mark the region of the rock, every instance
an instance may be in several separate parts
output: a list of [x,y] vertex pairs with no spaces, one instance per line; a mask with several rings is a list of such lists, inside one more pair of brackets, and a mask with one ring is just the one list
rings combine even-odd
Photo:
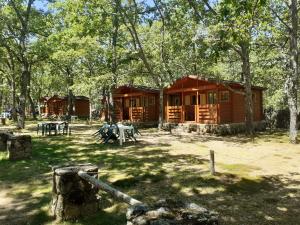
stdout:
[[134,205],[136,206],[132,206],[128,208],[126,215],[127,220],[131,220],[133,218],[137,217],[141,215],[143,215],[148,211],[148,207],[144,205]]
[[184,203],[180,201],[176,201],[169,199],[164,199],[159,201],[151,207],[145,212],[146,209],[136,211],[140,213],[133,213],[133,210],[131,208],[127,213],[128,225],[145,225],[143,224],[152,225],[218,225],[218,214],[213,211],[210,211],[205,208],[194,203]]
[[0,132],[0,151],[6,151],[7,149],[7,144],[9,137],[13,135],[13,132],[7,131],[3,132]]
[[19,160],[29,158],[31,157],[32,149],[32,143],[31,136],[29,135],[22,135],[16,136],[10,135],[8,140],[7,143],[7,148],[8,152],[9,160]]

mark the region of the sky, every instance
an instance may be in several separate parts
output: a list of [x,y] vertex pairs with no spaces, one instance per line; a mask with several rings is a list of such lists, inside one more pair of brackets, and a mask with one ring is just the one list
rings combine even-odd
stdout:
[[[45,11],[47,10],[48,1],[46,0],[36,0],[34,3],[34,5],[37,9]],[[143,0],[147,3],[145,4],[152,5],[154,4],[153,1],[154,0]],[[138,2],[144,1],[142,0],[138,0]]]

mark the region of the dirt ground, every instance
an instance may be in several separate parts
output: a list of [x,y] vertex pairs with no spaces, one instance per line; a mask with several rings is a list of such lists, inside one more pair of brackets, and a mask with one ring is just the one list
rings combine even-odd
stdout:
[[[99,175],[101,179],[145,202],[150,203],[165,197],[176,198],[195,202],[219,213],[221,224],[246,224],[295,225],[300,224],[300,145],[290,145],[285,131],[259,133],[253,140],[242,135],[221,137],[192,134],[171,134],[167,132],[159,132],[155,129],[149,129],[141,130],[142,136],[138,136],[138,143],[128,143],[121,147],[117,145],[108,145],[104,147],[91,137],[97,126],[80,125],[73,125],[73,133],[71,137],[49,137],[41,138],[34,133],[34,126],[25,132],[32,134],[34,139],[34,150],[33,159],[15,163],[7,162],[6,157],[0,155],[0,224],[53,224],[48,208],[51,197],[51,175],[49,165],[65,160],[71,160],[75,162],[88,162],[97,163],[101,169]],[[69,224],[124,224],[124,214],[126,210],[126,205],[119,203],[115,203],[102,210],[106,214],[95,221],[79,221]],[[213,177],[209,171],[209,150],[214,150],[217,174]],[[113,220],[116,214],[119,219]],[[14,179],[10,177],[16,175]]]

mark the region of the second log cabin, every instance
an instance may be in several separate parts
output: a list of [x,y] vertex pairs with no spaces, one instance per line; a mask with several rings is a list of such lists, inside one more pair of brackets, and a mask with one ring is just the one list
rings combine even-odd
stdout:
[[120,121],[143,122],[143,123],[148,122],[152,122],[157,123],[158,119],[159,109],[159,92],[157,89],[144,86],[123,85],[115,89],[113,93],[114,111],[114,120],[119,122]]
[[[204,124],[220,124],[241,123],[245,122],[245,102],[243,93],[244,87],[241,83],[228,81],[220,81],[212,79],[206,79],[195,76],[187,76],[177,80],[169,87],[165,89],[164,94],[164,120],[168,123],[187,123],[185,122]],[[255,86],[252,86],[252,91],[253,111],[254,121],[263,121],[263,93],[264,88]]]

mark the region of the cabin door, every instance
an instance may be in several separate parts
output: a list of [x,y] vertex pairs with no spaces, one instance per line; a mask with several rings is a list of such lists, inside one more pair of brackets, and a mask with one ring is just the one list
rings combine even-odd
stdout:
[[130,100],[129,98],[125,98],[123,102],[123,120],[128,120],[130,119],[129,116]]
[[185,121],[195,121],[196,118],[195,113],[196,99],[196,95],[192,94],[189,94],[184,96],[184,109],[185,117]]

